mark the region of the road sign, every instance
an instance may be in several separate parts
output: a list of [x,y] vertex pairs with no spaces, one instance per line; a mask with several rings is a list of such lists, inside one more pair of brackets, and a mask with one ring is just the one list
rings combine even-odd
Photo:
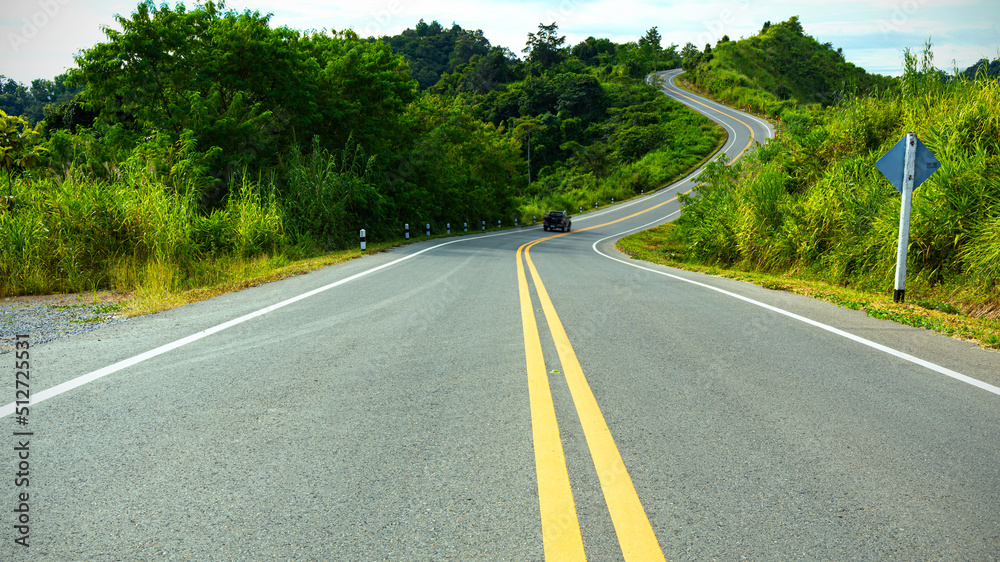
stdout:
[[[906,147],[906,136],[877,161],[876,166],[898,191],[902,192],[903,177]],[[916,138],[916,157],[913,174],[913,186],[914,190],[940,167],[940,163],[932,153],[923,144],[920,140]]]
[[908,134],[876,162],[877,167],[902,195],[897,255],[897,261],[893,300],[898,303],[905,301],[905,285],[909,227],[913,191],[941,166],[934,156],[920,141],[913,132]]

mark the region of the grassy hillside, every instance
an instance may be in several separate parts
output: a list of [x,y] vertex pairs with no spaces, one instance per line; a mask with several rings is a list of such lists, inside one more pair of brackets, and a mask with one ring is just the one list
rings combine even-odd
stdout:
[[905,57],[905,74],[893,88],[872,96],[846,96],[839,105],[823,109],[785,110],[785,133],[733,165],[713,164],[702,176],[703,183],[692,196],[685,198],[682,216],[666,235],[675,261],[812,279],[888,297],[892,294],[901,197],[875,167],[875,162],[908,131],[913,131],[943,164],[916,192],[913,200],[908,267],[907,298],[936,308],[989,319],[1000,318],[1000,108],[1000,78],[942,80],[942,73],[933,67],[929,48],[920,59],[908,50]]
[[698,89],[708,92],[715,98],[773,116],[779,116],[785,108],[811,104],[832,105],[843,99],[891,87],[894,81],[890,78],[869,74],[863,69],[845,60],[841,49],[836,49],[829,43],[821,43],[805,33],[797,17],[792,17],[788,21],[772,25],[768,21],[757,35],[737,41],[722,40],[713,48],[707,46],[704,52],[688,50],[684,62],[685,78]]

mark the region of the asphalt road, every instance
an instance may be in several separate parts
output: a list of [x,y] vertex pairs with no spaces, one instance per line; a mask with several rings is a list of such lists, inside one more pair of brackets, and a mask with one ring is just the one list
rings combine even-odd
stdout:
[[[574,217],[573,233],[551,235],[536,227],[425,241],[311,273],[30,348],[32,402],[27,425],[17,425],[12,403],[1,409],[8,433],[0,555],[4,560],[396,560],[683,559],[990,560],[1000,555],[1000,355],[961,342],[782,292],[629,260],[613,249],[615,238],[677,216],[676,194],[693,187],[689,178],[643,198]],[[766,123],[671,88],[669,74],[664,81],[671,94],[724,121],[732,136],[725,149],[732,157],[771,133]],[[29,548],[17,545],[16,511],[28,503]],[[15,397],[14,354],[2,354],[5,393]],[[15,471],[27,447],[29,486],[15,486]]]

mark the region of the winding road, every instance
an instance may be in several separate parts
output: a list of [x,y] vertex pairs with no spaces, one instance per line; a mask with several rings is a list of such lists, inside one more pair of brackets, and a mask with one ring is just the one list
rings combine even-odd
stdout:
[[[677,195],[693,188],[694,174],[645,197],[573,217],[573,232],[550,235],[539,226],[419,242],[310,273],[30,348],[32,400],[28,425],[16,424],[13,354],[0,355],[9,399],[0,410],[8,429],[0,556],[3,560],[516,560],[894,559],[995,560],[1000,549],[1000,355],[948,338],[783,292],[631,260],[614,250],[617,238],[677,217]],[[774,132],[766,122],[678,89],[672,71],[656,76],[666,94],[720,122],[730,135],[724,149],[731,159]],[[30,440],[30,486],[15,486],[19,446]],[[30,547],[15,544],[19,504],[29,504]]]

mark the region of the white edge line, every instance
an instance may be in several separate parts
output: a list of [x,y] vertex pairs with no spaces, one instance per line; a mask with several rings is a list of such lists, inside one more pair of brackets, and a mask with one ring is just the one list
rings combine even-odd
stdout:
[[669,215],[645,225],[603,238],[594,242],[592,248],[596,253],[617,262],[715,291],[783,315],[875,349],[987,391],[996,395],[1000,396],[1000,388],[936,364],[822,323],[779,308],[717,287],[647,267],[611,256],[599,250],[597,246],[600,242],[640,230],[661,222],[681,212],[676,211]]
[[[64,393],[113,373],[181,347],[265,314],[378,271],[429,251],[454,243],[510,234],[520,231],[516,229],[503,232],[477,236],[463,237],[432,246],[384,264],[377,266],[277,303],[201,331],[105,367],[74,378],[52,387],[31,395],[28,406],[33,406],[40,402]],[[0,407],[0,419],[15,412],[16,402]]]

